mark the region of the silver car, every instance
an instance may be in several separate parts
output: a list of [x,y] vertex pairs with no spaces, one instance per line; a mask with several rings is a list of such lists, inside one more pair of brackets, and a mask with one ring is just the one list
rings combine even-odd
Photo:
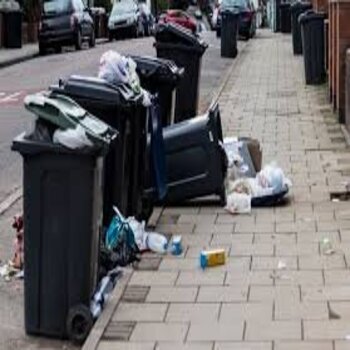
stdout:
[[141,18],[139,9],[135,2],[131,0],[123,0],[125,1],[115,2],[110,15],[108,23],[109,35],[109,39],[111,40],[117,37],[119,33],[125,32],[129,32],[133,37],[144,36],[144,29]]

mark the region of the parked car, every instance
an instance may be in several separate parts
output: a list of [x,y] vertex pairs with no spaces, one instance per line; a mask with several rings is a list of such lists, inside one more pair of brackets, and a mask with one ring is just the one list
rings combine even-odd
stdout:
[[197,24],[196,20],[185,12],[181,10],[167,10],[167,11],[161,14],[159,18],[158,23],[175,23],[184,27],[190,30],[194,33],[196,33],[197,28]]
[[58,52],[60,52],[63,45],[74,45],[77,50],[81,50],[83,41],[88,41],[90,47],[95,47],[95,36],[94,23],[89,9],[84,4],[82,0],[43,0],[41,10],[42,13],[39,25],[38,37],[39,41],[39,50],[40,54],[45,54],[48,48],[53,47]]
[[111,40],[116,37],[122,32],[129,32],[133,38],[134,37],[143,36],[145,32],[142,22],[139,9],[136,3],[132,0],[126,0],[118,2],[114,2],[114,4],[108,21],[109,39]]
[[219,4],[216,23],[216,27],[217,35],[220,36],[221,32],[221,12],[225,10],[231,10],[236,11],[240,14],[239,21],[239,35],[243,36],[247,40],[255,36],[256,30],[256,11],[254,6],[251,0],[222,0],[221,6]]
[[154,31],[154,27],[155,21],[153,16],[149,7],[146,3],[141,2],[138,6],[139,6],[139,10],[143,27],[144,27],[144,32],[146,36],[152,35]]

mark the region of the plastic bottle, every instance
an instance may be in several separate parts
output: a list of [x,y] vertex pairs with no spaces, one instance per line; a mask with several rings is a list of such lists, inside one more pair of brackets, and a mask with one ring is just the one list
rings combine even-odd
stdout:
[[153,251],[153,252],[162,254],[166,253],[168,246],[168,242],[166,238],[162,235],[157,233],[148,233],[146,239],[146,244],[149,250]]

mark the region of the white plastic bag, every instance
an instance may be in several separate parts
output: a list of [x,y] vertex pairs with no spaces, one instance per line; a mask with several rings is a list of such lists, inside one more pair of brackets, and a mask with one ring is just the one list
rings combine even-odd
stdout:
[[156,253],[158,253],[163,254],[167,252],[168,246],[168,241],[165,236],[155,232],[149,232],[148,234],[147,232],[146,242],[148,249]]
[[279,167],[274,162],[265,166],[257,175],[257,180],[259,185],[263,188],[271,188],[275,192],[281,192],[286,186],[291,187],[292,185],[291,181],[285,177],[283,170]]
[[229,212],[233,214],[250,214],[251,212],[251,196],[248,194],[244,193],[232,192],[227,197],[227,201],[225,209]]
[[140,251],[143,251],[147,249],[146,241],[147,235],[145,231],[145,221],[139,222],[133,217],[127,219],[128,222],[134,234],[135,241]]
[[94,145],[93,144],[88,138],[83,127],[79,125],[74,129],[68,129],[64,130],[58,129],[54,132],[53,137],[53,142],[56,143],[60,144],[68,148],[73,149],[80,149],[86,147],[91,147]]

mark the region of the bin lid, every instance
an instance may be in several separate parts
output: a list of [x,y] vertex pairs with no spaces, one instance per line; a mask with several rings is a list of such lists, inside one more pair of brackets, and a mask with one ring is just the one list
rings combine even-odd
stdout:
[[65,80],[59,79],[59,85],[49,87],[51,91],[58,93],[63,90],[65,94],[68,94],[80,98],[87,98],[92,100],[96,100],[115,105],[120,106],[135,104],[139,105],[142,104],[143,98],[142,93],[136,94],[130,87],[125,84],[114,85],[107,82],[106,80],[94,77],[74,75]]
[[173,61],[165,59],[148,56],[129,56],[134,60],[137,65],[136,71],[141,78],[149,79],[147,78],[153,79],[157,81],[163,82],[163,81],[176,84],[180,81],[184,74],[184,68],[177,66]]
[[40,118],[48,121],[62,129],[75,128],[79,125],[83,127],[87,135],[96,145],[107,146],[117,137],[117,131],[102,121],[90,114],[71,99],[63,95],[42,93],[41,93],[26,96],[24,103],[26,108]]
[[194,34],[189,30],[179,25],[172,23],[167,23],[163,24],[158,24],[156,34],[155,36],[157,43],[165,43],[181,45],[187,46],[204,53],[208,46],[208,44],[201,38],[197,35]]
[[299,23],[304,23],[312,21],[324,21],[326,17],[326,15],[321,13],[316,13],[312,10],[308,10],[300,15],[298,19]]

